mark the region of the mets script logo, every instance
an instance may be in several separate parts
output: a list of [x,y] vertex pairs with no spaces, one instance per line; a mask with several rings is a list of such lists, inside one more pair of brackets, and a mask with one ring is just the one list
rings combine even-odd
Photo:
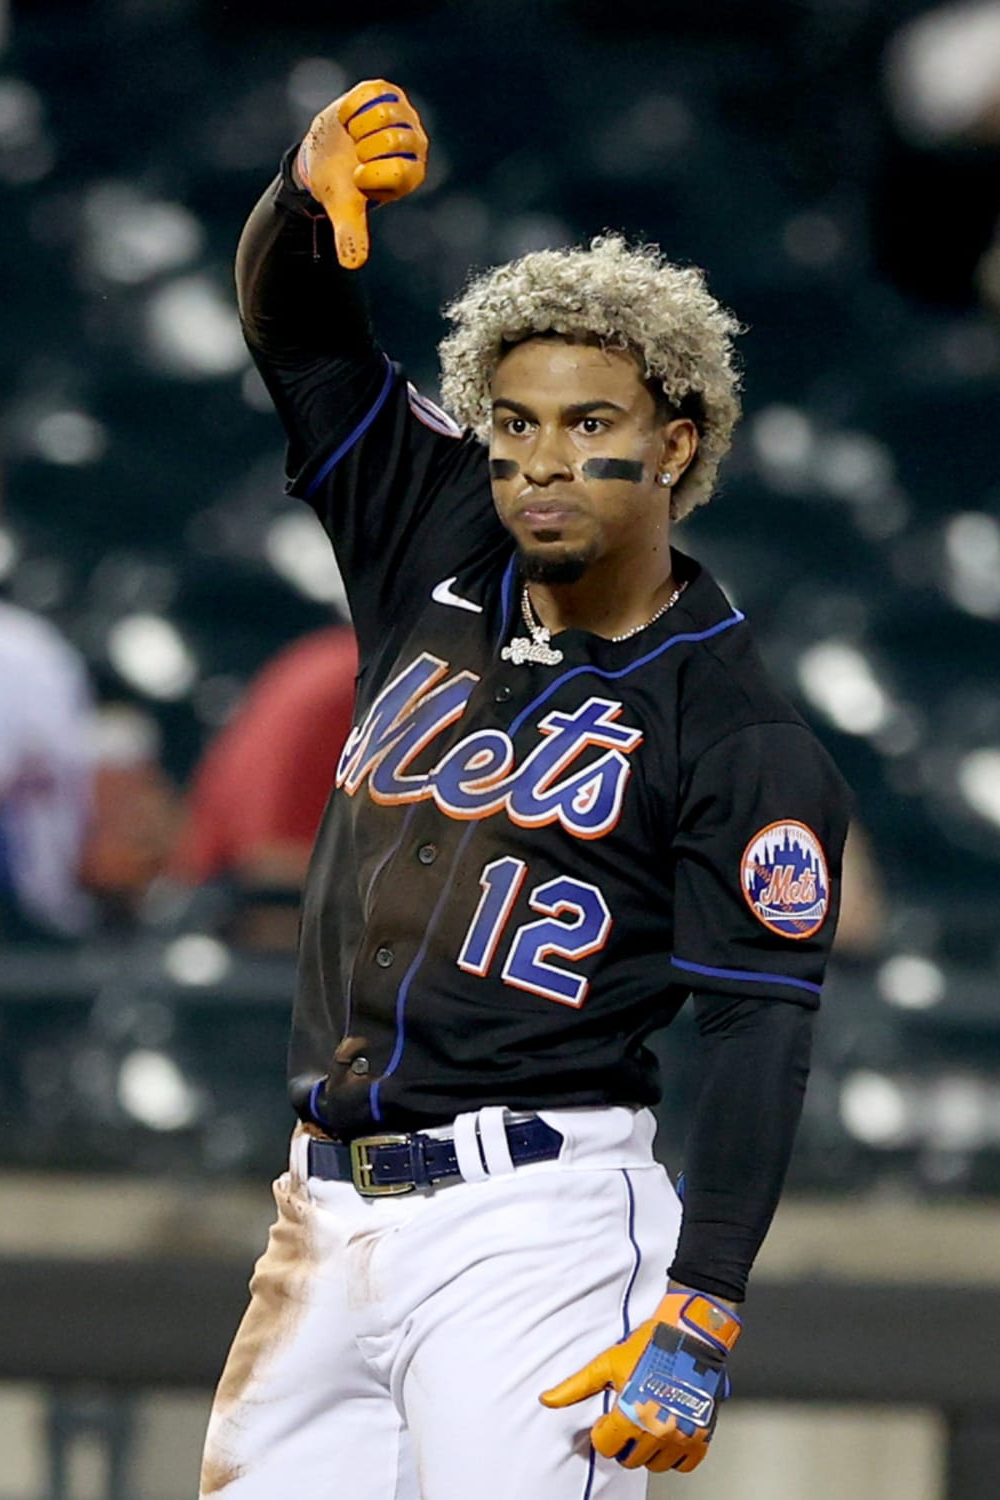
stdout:
[[413,762],[445,729],[460,718],[479,677],[465,670],[448,677],[448,663],[423,652],[381,691],[362,722],[352,729],[339,760],[335,784],[353,796],[367,779],[369,795],[379,804],[392,805],[432,799],[445,814],[456,819],[482,819],[503,811],[520,826],[538,827],[557,822],[577,838],[601,838],[617,824],[631,768],[627,757],[642,742],[642,731],[617,723],[623,707],[619,702],[593,696],[571,711],[552,710],[537,722],[540,740],[517,764],[512,740],[502,729],[486,728],[467,734],[426,772],[413,772]]
[[774,822],[758,832],[746,847],[741,861],[741,884],[747,901],[757,918],[770,930],[791,939],[807,939],[820,928],[826,916],[829,903],[829,879],[824,852],[815,833],[800,821]]

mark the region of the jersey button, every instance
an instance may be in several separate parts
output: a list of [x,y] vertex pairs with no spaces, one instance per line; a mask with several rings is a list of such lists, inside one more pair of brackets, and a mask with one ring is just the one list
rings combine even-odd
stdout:
[[375,960],[378,966],[387,969],[394,963],[394,953],[392,947],[388,945],[383,945],[376,950],[375,956]]
[[505,683],[501,683],[495,688],[493,696],[495,702],[500,703],[506,702],[510,699],[512,692],[510,685]]
[[370,1070],[370,1065],[368,1057],[362,1056],[358,1056],[350,1063],[350,1073],[356,1076],[365,1076],[369,1074]]
[[431,843],[420,846],[417,852],[417,856],[420,863],[424,865],[430,865],[436,860],[438,853],[437,847]]

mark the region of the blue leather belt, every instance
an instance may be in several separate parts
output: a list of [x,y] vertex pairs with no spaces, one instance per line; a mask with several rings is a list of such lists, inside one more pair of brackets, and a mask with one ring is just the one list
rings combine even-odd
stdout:
[[[359,1193],[368,1196],[398,1195],[461,1176],[454,1141],[417,1132],[410,1134],[382,1134],[356,1138],[348,1143],[314,1137],[308,1139],[308,1175],[330,1180],[351,1181]],[[536,1116],[523,1121],[509,1121],[504,1126],[512,1160],[515,1166],[554,1159],[559,1155],[563,1142],[561,1133]]]

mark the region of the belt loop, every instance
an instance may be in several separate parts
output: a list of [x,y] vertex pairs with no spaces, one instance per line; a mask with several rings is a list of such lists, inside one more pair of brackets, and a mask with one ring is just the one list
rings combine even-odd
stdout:
[[464,1180],[471,1182],[486,1180],[489,1174],[481,1156],[477,1132],[478,1112],[468,1112],[456,1116],[453,1127],[455,1152],[459,1170]]
[[426,1144],[425,1137],[418,1133],[411,1135],[409,1144],[410,1158],[410,1169],[414,1185],[419,1188],[431,1186],[431,1182],[426,1159]]
[[505,1120],[506,1112],[503,1106],[490,1106],[479,1110],[479,1129],[482,1152],[490,1176],[504,1175],[513,1173],[515,1169],[507,1136]]
[[310,1174],[309,1169],[309,1149],[310,1137],[301,1123],[297,1123],[293,1131],[290,1145],[289,1158],[289,1173],[292,1180],[296,1185],[304,1186]]

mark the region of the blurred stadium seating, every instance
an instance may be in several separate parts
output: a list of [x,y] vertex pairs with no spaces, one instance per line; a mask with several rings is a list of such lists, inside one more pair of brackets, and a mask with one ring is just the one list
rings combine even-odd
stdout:
[[[878,950],[836,964],[792,1185],[824,1192],[889,1181],[916,1191],[995,1192],[1000,1186],[1000,943],[996,915],[1000,893],[1000,328],[973,302],[913,300],[872,257],[872,203],[888,131],[877,69],[887,35],[920,5],[777,0],[751,7],[567,3],[372,5],[364,29],[326,5],[200,5],[184,0],[39,1],[15,13],[0,71],[0,163],[5,229],[0,250],[8,331],[0,350],[6,500],[0,523],[1,586],[11,599],[52,619],[84,653],[101,699],[139,705],[159,722],[165,768],[180,782],[252,673],[283,643],[326,622],[342,603],[341,585],[314,520],[282,495],[279,429],[237,334],[229,269],[240,224],[285,148],[318,107],[358,76],[400,75],[426,115],[435,143],[427,191],[378,220],[369,282],[384,342],[432,392],[438,307],[473,266],[619,225],[709,269],[712,288],[745,319],[746,419],[720,495],[679,534],[749,612],[773,668],[851,778],[887,898]],[[244,955],[230,942],[233,896],[220,887],[179,908],[155,902],[132,938],[98,929],[79,945],[7,947],[0,957],[2,1163],[237,1173],[272,1169],[287,1125],[282,1066],[292,964]],[[666,1139],[683,1119],[684,1024],[660,1044],[667,1066]]]

